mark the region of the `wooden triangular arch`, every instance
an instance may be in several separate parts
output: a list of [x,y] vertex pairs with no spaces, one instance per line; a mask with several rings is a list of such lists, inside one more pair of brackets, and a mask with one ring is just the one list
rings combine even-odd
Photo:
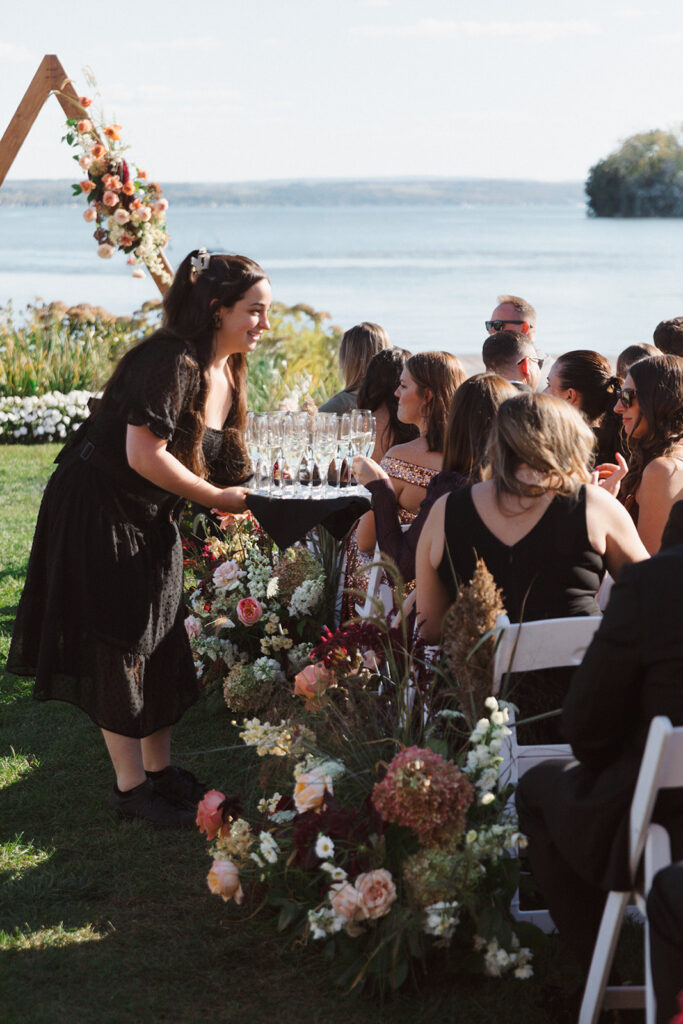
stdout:
[[[78,96],[57,55],[45,55],[38,68],[26,92],[0,141],[0,188],[8,172],[46,100],[51,94],[55,95],[67,117],[81,118],[84,114]],[[169,285],[152,272],[153,279],[163,295],[166,291]],[[168,274],[173,278],[173,271],[163,252],[159,254]]]

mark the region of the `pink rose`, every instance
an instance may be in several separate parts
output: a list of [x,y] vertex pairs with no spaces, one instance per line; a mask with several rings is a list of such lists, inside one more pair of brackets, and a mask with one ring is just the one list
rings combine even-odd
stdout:
[[230,861],[214,860],[207,877],[207,882],[210,890],[213,894],[220,895],[225,902],[233,898],[237,904],[241,904],[243,900],[243,892],[240,882],[239,871],[235,864]]
[[259,601],[251,597],[247,597],[240,600],[236,607],[236,612],[237,616],[242,623],[247,626],[254,625],[262,617],[263,611],[262,606]]
[[105,205],[112,207],[119,203],[119,199],[117,195],[114,191],[110,190],[106,190],[103,195],[103,201]]
[[92,207],[88,207],[83,213],[83,217],[87,222],[91,222],[96,220],[97,214],[96,210]]
[[130,218],[129,212],[121,207],[114,212],[113,217],[117,224],[122,225],[126,223]]
[[229,560],[219,564],[214,570],[213,575],[213,582],[217,589],[224,589],[228,587],[230,583],[237,580],[244,575],[244,571],[240,569],[238,563],[233,560]]
[[317,809],[321,806],[326,790],[333,795],[332,779],[328,776],[322,776],[318,770],[314,769],[312,771],[301,774],[296,781],[294,793],[294,801],[298,813],[304,813],[310,810]]
[[189,615],[184,621],[185,628],[188,636],[190,639],[199,637],[202,632],[202,624],[200,619],[193,615]]
[[334,685],[336,681],[334,673],[326,668],[322,663],[308,665],[294,677],[294,695],[304,697],[309,708],[319,706],[322,697],[327,688]]
[[152,214],[152,212],[149,206],[142,206],[138,212],[138,217],[140,221],[145,222],[150,221]]
[[87,171],[90,167],[92,163],[92,158],[86,155],[84,155],[79,158],[78,162],[83,171]]
[[348,882],[334,884],[330,890],[330,903],[337,914],[348,922],[362,920],[367,917],[360,892]]
[[355,888],[358,892],[365,912],[365,916],[371,919],[375,919],[386,915],[397,897],[395,885],[389,872],[383,868],[358,875],[355,881]]
[[224,794],[212,788],[205,794],[197,809],[196,823],[200,831],[205,833],[208,841],[212,841],[217,835],[223,823],[223,818],[220,806],[226,798]]
[[107,243],[104,243],[98,246],[97,254],[102,258],[108,259],[112,257],[116,250],[115,246]]

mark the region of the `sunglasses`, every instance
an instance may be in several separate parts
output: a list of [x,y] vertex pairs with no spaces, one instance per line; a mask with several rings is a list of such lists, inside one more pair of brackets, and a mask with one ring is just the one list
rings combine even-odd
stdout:
[[623,408],[628,409],[632,407],[633,403],[637,396],[637,392],[635,388],[620,388],[617,392],[617,399],[620,401]]
[[505,329],[506,324],[512,324],[523,325],[529,322],[525,320],[491,320],[489,321],[485,321],[485,327],[488,333],[501,331]]
[[539,371],[542,370],[544,363],[544,357],[539,357],[525,356],[524,358],[518,361],[516,365],[519,366],[523,361],[528,360],[534,362],[538,365]]

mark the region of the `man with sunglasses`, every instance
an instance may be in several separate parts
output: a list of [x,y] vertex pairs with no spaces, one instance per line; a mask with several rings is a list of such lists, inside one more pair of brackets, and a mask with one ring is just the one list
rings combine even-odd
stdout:
[[498,297],[498,304],[491,315],[491,319],[484,322],[488,334],[510,330],[525,334],[531,342],[535,343],[537,315],[534,307],[526,300],[517,296],[509,295],[502,295]]
[[528,334],[513,330],[500,330],[490,334],[483,344],[482,358],[487,370],[503,376],[521,390],[536,390],[539,383],[544,359],[537,351]]

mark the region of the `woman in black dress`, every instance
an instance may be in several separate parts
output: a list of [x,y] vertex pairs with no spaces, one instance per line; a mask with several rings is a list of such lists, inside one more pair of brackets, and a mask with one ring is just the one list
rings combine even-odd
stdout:
[[8,661],[9,672],[36,677],[34,696],[39,700],[60,699],[80,706],[101,729],[117,776],[108,804],[122,817],[142,817],[161,827],[190,826],[194,816],[189,808],[201,798],[205,788],[188,772],[170,764],[171,727],[197,698],[196,676],[183,620],[183,557],[177,521],[185,498],[232,513],[245,509],[245,488],[238,485],[249,475],[242,435],[246,413],[246,357],[269,325],[270,285],[264,271],[247,257],[209,254],[200,249],[184,259],[166,296],[162,326],[121,359],[94,412],[60,456],[41,505],[24,590],[18,609]]

